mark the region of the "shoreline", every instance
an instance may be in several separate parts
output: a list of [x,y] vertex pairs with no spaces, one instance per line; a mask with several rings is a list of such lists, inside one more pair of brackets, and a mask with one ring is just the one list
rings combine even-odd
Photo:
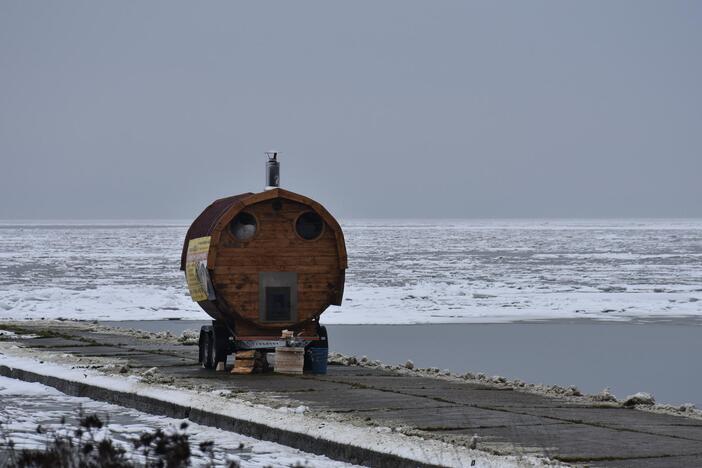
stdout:
[[[626,399],[617,397],[609,391],[610,386],[605,386],[603,391],[596,393],[581,392],[577,386],[560,383],[536,383],[508,375],[500,375],[470,370],[459,372],[436,366],[420,367],[411,359],[389,362],[359,353],[346,354],[338,352],[330,352],[330,364],[384,369],[406,375],[418,373],[424,377],[436,378],[449,381],[466,381],[486,385],[490,385],[547,396],[561,398],[587,399],[607,403],[621,403]],[[176,339],[178,335],[195,330],[188,328],[179,331],[179,325],[191,325],[208,323],[210,321],[169,320],[115,321],[104,322],[76,320],[59,321],[59,323],[74,323],[97,326],[97,330],[117,328],[127,335],[157,339]],[[415,324],[381,325],[366,324],[350,325],[329,325],[334,327],[347,328],[386,327],[400,327],[423,328],[428,326],[441,327],[455,325],[499,326],[506,325],[574,325],[572,320],[551,320],[547,321],[525,321],[507,324],[498,323],[462,324]],[[702,408],[697,409],[696,405],[685,402],[656,402],[637,408],[641,409],[697,419],[702,419]],[[643,326],[652,325],[691,326],[688,321],[669,323],[668,319],[657,322],[626,322],[617,324]],[[608,323],[593,319],[578,319],[576,323],[583,325],[604,325]],[[139,324],[147,323],[160,326],[157,332],[153,327],[133,328],[134,323]],[[0,343],[2,343],[2,324],[21,323],[33,321],[0,321]],[[176,326],[170,330],[162,330],[164,324]],[[693,324],[702,326],[702,318]],[[631,391],[632,394],[647,392]]]
[[[321,453],[335,458],[354,453],[352,461],[363,460],[369,455],[349,446],[385,451],[391,446],[392,453],[425,464],[464,466],[476,458],[481,466],[510,466],[549,462],[544,457],[556,462],[605,466],[608,459],[633,463],[643,458],[663,464],[696,462],[701,455],[697,448],[701,441],[699,413],[685,409],[684,414],[670,414],[673,408],[656,407],[640,397],[629,402],[615,401],[604,395],[588,396],[571,387],[532,385],[498,376],[444,374],[440,369],[418,369],[407,362],[403,366],[333,355],[332,364],[327,375],[286,376],[275,374],[240,376],[203,370],[196,364],[197,348],[169,332],[153,333],[75,322],[15,323],[13,341],[0,343],[0,372],[7,373],[19,368],[30,379],[70,380],[56,383],[75,393],[93,391],[96,398],[127,405],[156,405],[152,411],[179,411],[208,419],[211,424],[223,424],[225,429],[261,438],[282,437],[278,432],[269,432],[264,418],[273,418],[279,428],[303,427],[306,436],[292,441],[274,440],[315,454],[322,447],[334,452]],[[332,446],[311,444],[320,437],[331,437]],[[466,448],[477,433],[479,453]],[[266,416],[250,427],[252,415]],[[233,405],[231,411],[220,410],[220,404]],[[0,328],[11,329],[13,324],[3,323]],[[175,400],[162,397],[175,393]],[[389,464],[403,465],[388,458]],[[27,371],[45,377],[30,376]]]
[[[701,320],[693,317],[663,317],[655,321],[649,318],[627,322],[605,322],[591,319],[534,321],[528,320],[513,323],[376,325],[329,325],[331,351],[358,357],[364,356],[390,364],[401,364],[411,359],[417,367],[448,369],[452,372],[504,376],[522,381],[578,387],[583,393],[596,394],[606,388],[619,398],[642,391],[652,394],[657,401],[680,405],[691,403],[702,408],[702,375],[689,370],[688,357],[702,353],[702,343],[699,339]],[[184,330],[197,330],[210,320],[151,320],[134,321],[98,322],[105,325],[122,329],[138,329],[149,332],[169,332],[178,337]],[[66,321],[61,323],[95,324],[93,321]],[[451,344],[444,347],[436,347],[442,342]],[[40,320],[23,323],[46,323]]]

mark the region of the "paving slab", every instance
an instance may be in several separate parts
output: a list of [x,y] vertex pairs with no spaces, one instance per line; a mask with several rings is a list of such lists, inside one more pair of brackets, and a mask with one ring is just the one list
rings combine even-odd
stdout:
[[139,340],[129,336],[109,334],[90,333],[84,335],[85,339],[92,341],[98,345],[113,346],[121,346],[138,345],[142,344],[144,340]]
[[87,342],[74,339],[69,339],[61,337],[40,337],[36,338],[29,338],[18,340],[21,343],[26,346],[41,348],[45,347],[57,348],[64,347],[89,346],[93,344]]
[[423,389],[408,389],[400,384],[394,391],[450,403],[488,408],[497,408],[504,409],[528,407],[540,407],[549,408],[562,406],[566,404],[559,400],[534,394],[502,389],[491,389],[487,387],[479,387],[466,385],[464,389],[462,384],[453,384],[448,383],[443,387],[436,384]]
[[146,350],[160,352],[179,354],[185,354],[197,356],[198,354],[198,349],[194,346],[188,346],[177,344],[144,343],[130,343],[119,346],[122,347],[132,349]]
[[59,347],[55,348],[47,347],[43,347],[47,350],[70,354],[93,357],[115,357],[126,356],[132,354],[138,354],[138,352],[114,346],[74,346],[72,347],[69,346],[65,347]]
[[335,412],[351,412],[375,411],[388,408],[397,409],[416,409],[425,408],[429,405],[425,399],[411,396],[399,396],[395,394],[371,389],[347,388],[341,388],[333,392],[312,392],[292,393],[285,395],[289,398],[293,398],[310,407]]
[[527,408],[522,409],[523,413],[547,418],[563,422],[583,423],[620,429],[633,430],[641,432],[655,433],[702,441],[702,421],[683,417],[653,413],[627,408],[618,408],[614,407],[604,408],[563,407],[549,408]]
[[418,429],[428,431],[455,430],[461,429],[474,430],[483,428],[512,426],[558,424],[562,423],[553,420],[527,415],[516,414],[502,411],[490,410],[460,405],[433,406],[423,411],[412,410],[383,410],[374,414],[374,418],[390,425],[409,425]]
[[[270,374],[261,374],[252,376],[233,375],[215,379],[210,379],[210,383],[216,382],[222,388],[240,391],[261,392],[276,393],[285,394],[288,398],[292,393],[297,397],[301,397],[303,393],[320,392],[333,393],[348,388],[341,385],[332,383],[320,383],[316,385],[312,382],[306,380]],[[203,369],[199,376],[206,376],[213,373]]]
[[660,457],[640,458],[633,458],[614,460],[601,460],[588,463],[588,466],[595,468],[657,468],[661,467],[672,468],[695,468],[702,467],[702,455],[693,455],[691,456],[683,455],[681,456]]
[[702,425],[702,420],[687,418],[679,416],[637,410],[633,408],[610,407],[578,406],[567,405],[554,407],[525,407],[521,409],[525,413],[545,417],[560,419],[571,422],[581,422],[598,424],[604,422],[610,425],[628,426],[632,424],[674,424],[690,426],[697,426]]
[[326,375],[323,380],[347,383],[354,386],[362,386],[431,399],[447,403],[499,408],[517,406],[544,407],[548,408],[561,406],[563,402],[538,395],[514,391],[509,388],[497,388],[484,385],[469,383],[454,383],[443,380],[424,377],[396,374],[388,376],[389,372],[376,369],[374,373],[358,375]]
[[[593,426],[584,424],[563,423],[554,425],[532,425],[482,429],[478,434],[480,438],[479,446],[491,448],[501,453],[511,453],[523,451],[525,453],[542,453],[566,462],[575,462],[608,458],[659,457],[678,455],[700,455],[702,448],[698,442],[675,438]],[[460,431],[443,432],[448,435],[457,436]],[[473,435],[472,431],[465,431],[465,435]]]
[[186,365],[193,366],[199,366],[197,360],[184,357],[173,356],[150,353],[141,353],[136,351],[123,355],[131,368],[147,368],[156,367],[164,369],[173,366],[182,366]]
[[692,440],[700,442],[701,448],[700,452],[702,452],[702,426],[698,425],[697,426],[685,425],[670,425],[658,424],[656,425],[640,425],[634,426],[635,430],[651,434],[665,435],[679,438]]

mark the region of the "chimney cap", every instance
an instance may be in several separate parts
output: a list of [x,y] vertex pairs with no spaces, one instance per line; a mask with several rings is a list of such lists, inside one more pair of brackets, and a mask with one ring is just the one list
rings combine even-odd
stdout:
[[281,153],[277,151],[265,151],[266,155],[268,156],[268,160],[266,164],[266,179],[265,190],[269,190],[280,187],[280,164],[276,157]]

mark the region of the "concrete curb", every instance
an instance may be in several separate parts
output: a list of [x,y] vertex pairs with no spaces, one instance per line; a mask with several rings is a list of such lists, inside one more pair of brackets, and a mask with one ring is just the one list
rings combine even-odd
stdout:
[[441,466],[427,464],[395,455],[318,438],[292,430],[283,429],[198,409],[132,393],[119,391],[24,370],[0,365],[0,376],[31,382],[35,382],[52,387],[68,395],[84,397],[116,404],[152,414],[166,416],[178,419],[188,419],[195,423],[235,432],[258,439],[278,443],[307,452],[326,456],[332,459],[360,465],[391,467],[434,467]]

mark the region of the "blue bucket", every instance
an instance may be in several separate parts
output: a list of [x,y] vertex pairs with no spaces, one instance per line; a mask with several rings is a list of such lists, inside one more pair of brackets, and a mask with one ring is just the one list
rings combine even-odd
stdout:
[[316,347],[311,347],[306,350],[305,357],[305,369],[314,374],[327,374],[327,368],[328,348]]

